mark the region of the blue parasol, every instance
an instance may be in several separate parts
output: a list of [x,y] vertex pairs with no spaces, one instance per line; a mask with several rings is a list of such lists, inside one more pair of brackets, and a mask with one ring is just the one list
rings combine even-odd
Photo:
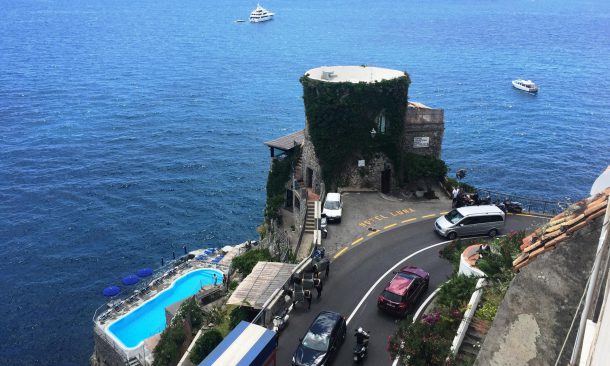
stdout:
[[144,278],[152,275],[153,274],[153,270],[150,268],[144,268],[137,271],[137,276],[141,278]]
[[130,275],[126,277],[125,276],[122,280],[122,283],[125,285],[132,285],[138,282],[139,280],[139,278],[135,275]]
[[119,292],[120,294],[120,288],[116,286],[112,286],[105,288],[103,291],[103,295],[107,297],[111,297],[116,296]]

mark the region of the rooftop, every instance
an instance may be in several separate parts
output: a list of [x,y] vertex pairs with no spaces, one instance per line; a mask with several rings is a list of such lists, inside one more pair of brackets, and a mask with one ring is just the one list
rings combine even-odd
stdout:
[[261,309],[266,301],[271,297],[275,290],[280,289],[292,275],[293,271],[297,264],[291,264],[275,262],[258,262],[255,266],[250,274],[240,283],[227,302],[228,305],[241,305],[247,303],[253,308],[257,309]]
[[304,140],[304,130],[301,130],[270,141],[264,142],[264,144],[270,147],[280,149],[278,150],[288,151],[292,149],[296,146],[300,146]]
[[380,81],[393,79],[405,76],[405,72],[396,70],[376,67],[362,66],[324,66],[312,69],[306,72],[307,76],[312,79],[329,82],[371,83]]

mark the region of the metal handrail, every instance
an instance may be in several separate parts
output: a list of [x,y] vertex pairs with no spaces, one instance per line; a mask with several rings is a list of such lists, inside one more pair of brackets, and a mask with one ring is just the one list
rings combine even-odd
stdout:
[[476,188],[476,191],[479,197],[490,197],[492,203],[502,202],[507,199],[513,201],[519,201],[523,206],[524,212],[546,215],[555,215],[565,211],[566,208],[570,206],[570,202],[568,200],[562,201],[552,201],[539,199],[502,192],[494,191],[483,188]]

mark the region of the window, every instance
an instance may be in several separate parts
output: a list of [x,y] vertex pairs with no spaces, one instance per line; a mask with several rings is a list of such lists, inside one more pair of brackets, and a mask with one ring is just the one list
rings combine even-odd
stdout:
[[399,295],[391,292],[385,289],[382,295],[386,300],[387,300],[398,303],[401,302],[402,297]]
[[472,217],[468,217],[464,219],[458,224],[463,225],[469,225],[474,223],[474,218]]
[[376,117],[377,132],[383,134],[386,132],[386,123],[385,112],[383,111]]
[[445,215],[445,217],[450,223],[455,224],[459,222],[463,217],[464,216],[457,211],[455,209]]

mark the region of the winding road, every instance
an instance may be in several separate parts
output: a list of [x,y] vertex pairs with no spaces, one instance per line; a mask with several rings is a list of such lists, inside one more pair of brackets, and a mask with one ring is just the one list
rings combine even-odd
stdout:
[[[430,284],[427,296],[446,280],[452,270],[452,264],[438,256],[438,251],[447,243],[433,231],[434,218],[397,227],[373,236],[344,252],[331,263],[329,278],[325,280],[323,292],[320,299],[315,299],[315,290],[311,308],[308,312],[305,303],[299,303],[291,314],[288,326],[280,333],[277,357],[277,365],[290,365],[293,353],[298,344],[298,339],[303,336],[310,324],[318,313],[323,310],[332,310],[344,314],[348,321],[347,337],[333,363],[337,365],[348,365],[352,363],[352,348],[355,341],[353,335],[355,329],[360,326],[371,332],[368,360],[364,363],[379,365],[385,364],[389,365],[392,361],[386,349],[388,337],[393,334],[399,319],[378,311],[376,304],[376,298],[393,275],[392,271],[407,265],[420,266],[431,274]],[[512,231],[527,230],[544,222],[549,219],[529,216],[511,216],[507,217],[504,233]]]

